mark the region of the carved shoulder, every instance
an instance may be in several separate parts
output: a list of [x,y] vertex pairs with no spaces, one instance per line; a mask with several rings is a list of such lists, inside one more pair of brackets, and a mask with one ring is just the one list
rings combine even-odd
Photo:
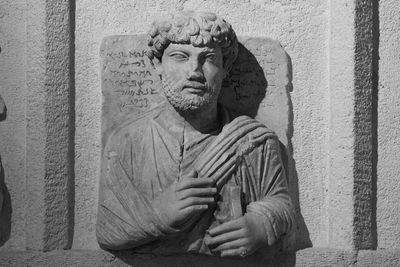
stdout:
[[136,143],[140,143],[143,137],[146,130],[154,120],[163,110],[163,106],[161,105],[138,116],[132,117],[128,117],[126,120],[113,130],[108,139],[105,146],[105,150],[116,150],[123,149],[127,144]]

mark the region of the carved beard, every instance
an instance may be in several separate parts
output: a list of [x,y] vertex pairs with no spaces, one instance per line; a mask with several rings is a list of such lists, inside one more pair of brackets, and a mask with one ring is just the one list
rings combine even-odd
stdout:
[[206,82],[206,89],[203,95],[193,94],[183,95],[182,91],[185,84],[191,82],[185,80],[178,83],[173,84],[169,80],[167,75],[164,72],[162,76],[162,81],[163,91],[169,103],[178,111],[182,113],[191,113],[200,111],[208,107],[213,103],[217,102],[219,90],[214,90],[210,88]]

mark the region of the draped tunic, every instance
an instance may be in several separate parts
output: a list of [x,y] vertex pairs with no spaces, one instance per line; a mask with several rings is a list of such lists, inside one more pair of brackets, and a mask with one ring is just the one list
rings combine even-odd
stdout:
[[[98,214],[96,232],[98,241],[102,248],[114,250],[134,248],[136,252],[170,254],[187,252],[212,254],[205,244],[206,230],[248,212],[262,216],[269,246],[274,243],[283,235],[290,231],[294,222],[292,203],[288,193],[287,182],[280,155],[279,143],[275,134],[257,121],[246,116],[241,116],[230,121],[228,114],[221,109],[221,126],[208,133],[200,133],[190,136],[185,133],[186,122],[173,116],[167,105],[163,104],[137,118],[132,119],[120,125],[109,137],[103,151]],[[212,177],[218,190],[220,197],[186,229],[173,228],[164,224],[151,205],[153,199],[174,182],[188,175],[194,169],[201,177]]]

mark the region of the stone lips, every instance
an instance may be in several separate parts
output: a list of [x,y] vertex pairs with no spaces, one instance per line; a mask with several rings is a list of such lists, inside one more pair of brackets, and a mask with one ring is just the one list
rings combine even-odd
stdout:
[[[291,137],[289,126],[290,103],[288,92],[291,88],[291,65],[289,57],[279,43],[268,38],[239,37],[239,54],[231,72],[224,82],[219,101],[231,111],[233,116],[245,114],[254,117],[276,132],[281,142],[286,146]],[[147,49],[147,35],[142,34],[138,35],[131,35],[109,36],[104,38],[100,49],[101,63],[101,86],[103,98],[102,113],[102,143],[104,148],[105,141],[114,127],[122,122],[126,117],[138,116],[165,100],[164,96],[160,93],[161,85],[161,80],[145,53]]]

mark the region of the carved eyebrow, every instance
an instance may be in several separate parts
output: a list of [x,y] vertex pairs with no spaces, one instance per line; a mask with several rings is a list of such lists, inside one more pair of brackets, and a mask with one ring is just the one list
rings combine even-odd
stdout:
[[207,49],[205,50],[200,52],[199,55],[204,57],[211,56],[209,55],[217,56],[218,53],[217,52],[215,49]]
[[176,53],[187,54],[185,55],[189,54],[189,52],[185,50],[179,49],[175,49],[170,51],[166,54],[170,55]]
[[216,53],[217,51],[217,49],[208,47],[204,47],[203,50],[203,51],[200,52],[202,53]]
[[[202,51],[199,51],[199,54],[208,53],[215,53],[216,51],[216,49],[207,47],[204,47]],[[191,53],[193,52],[184,48],[177,48],[175,49],[170,49],[172,50],[167,53],[176,52]]]

